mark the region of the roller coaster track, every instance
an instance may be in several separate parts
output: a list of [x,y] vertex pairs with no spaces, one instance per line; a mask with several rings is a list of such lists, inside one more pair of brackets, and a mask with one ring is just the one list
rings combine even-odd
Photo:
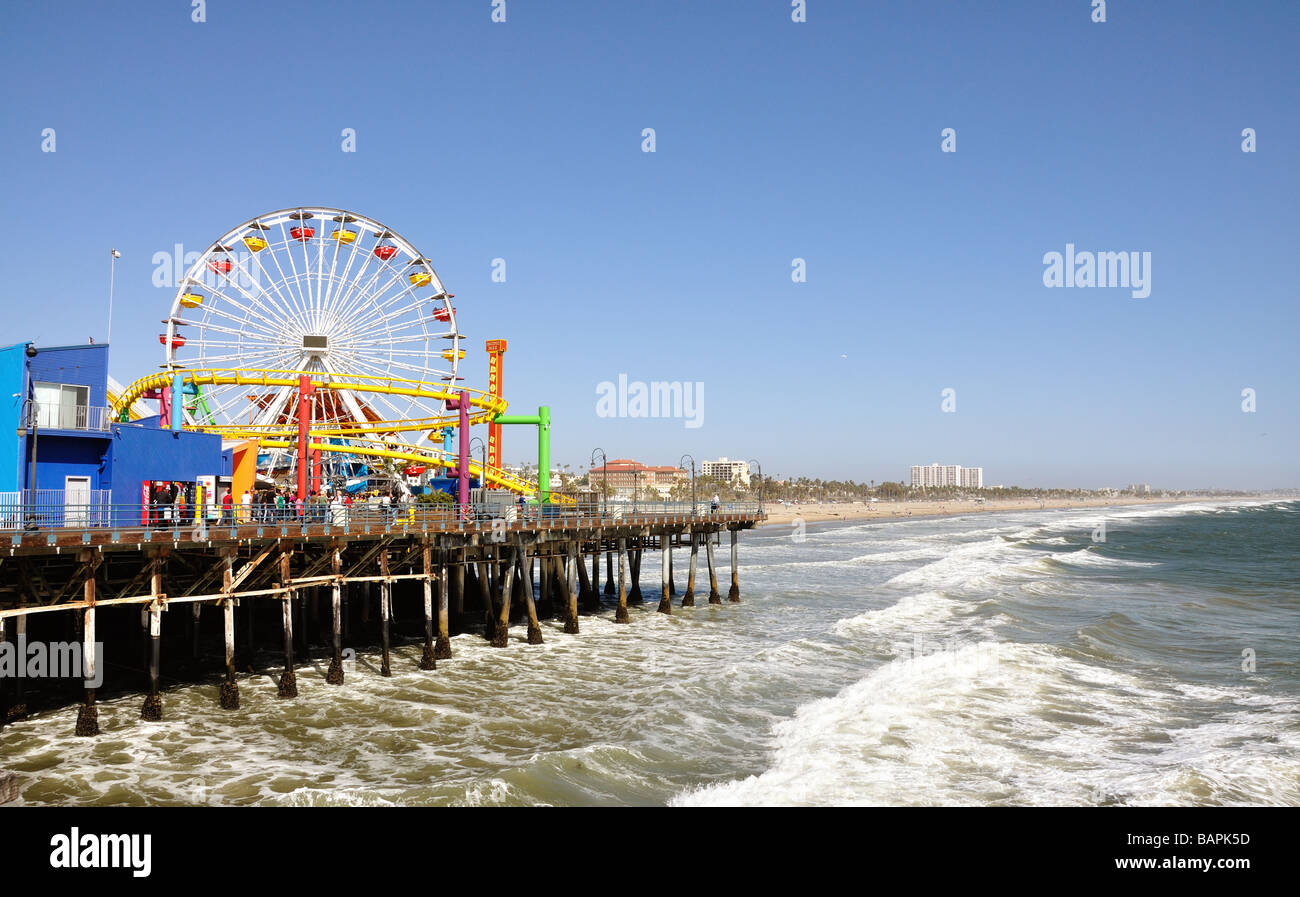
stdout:
[[[195,386],[230,385],[274,388],[299,386],[299,377],[306,372],[313,388],[390,394],[445,401],[457,400],[461,391],[467,394],[470,403],[469,424],[489,423],[508,408],[506,400],[480,390],[400,378],[279,370],[198,369],[181,371],[184,381]],[[407,420],[351,422],[316,422],[309,428],[309,450],[378,457],[449,468],[458,467],[458,457],[439,449],[391,443],[381,437],[402,432],[426,432],[459,424],[458,414]],[[260,448],[295,449],[297,426],[258,426],[254,425],[187,423],[185,429],[218,434],[227,439],[256,439]],[[113,417],[117,419],[148,392],[171,386],[175,372],[161,372],[138,379],[114,397]],[[537,483],[496,468],[486,468],[471,458],[468,472],[482,481],[525,495],[537,493]],[[362,440],[374,445],[341,444],[313,441],[334,438]],[[552,500],[572,504],[573,498],[552,493]]]

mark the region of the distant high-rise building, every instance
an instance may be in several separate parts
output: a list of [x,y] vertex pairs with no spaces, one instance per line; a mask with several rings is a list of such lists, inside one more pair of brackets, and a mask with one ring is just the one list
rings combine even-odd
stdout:
[[702,461],[701,466],[701,475],[708,477],[712,477],[725,482],[732,483],[738,482],[747,488],[750,484],[750,470],[747,462],[730,460],[726,456],[714,461]]
[[911,470],[911,485],[915,488],[953,487],[983,489],[983,468],[978,467],[972,468],[959,465],[944,465],[933,463],[929,465],[912,465]]

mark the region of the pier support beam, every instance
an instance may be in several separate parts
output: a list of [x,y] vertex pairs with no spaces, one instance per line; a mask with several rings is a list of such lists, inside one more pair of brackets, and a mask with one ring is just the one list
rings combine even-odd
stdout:
[[718,604],[722,603],[720,595],[718,591],[712,534],[706,531],[704,535],[710,584],[709,604]]
[[293,628],[293,592],[290,587],[291,577],[290,564],[291,552],[286,550],[280,554],[280,571],[281,583],[277,586],[286,589],[281,599],[282,609],[282,619],[285,667],[278,684],[278,698],[291,699],[298,697],[293,656],[294,633]]
[[630,565],[631,583],[627,603],[633,605],[638,605],[644,602],[643,596],[639,584],[639,580],[643,551],[641,547],[642,541],[638,539],[636,549],[631,552],[631,561]]
[[224,629],[225,667],[225,677],[220,687],[219,705],[222,709],[235,710],[240,708],[240,693],[235,677],[235,600],[233,596],[233,566],[235,550],[228,548],[222,551],[223,565],[223,597],[222,602]]
[[620,537],[617,541],[618,549],[618,585],[617,589],[618,603],[616,611],[615,623],[629,624],[627,594],[627,572],[628,565],[627,560],[626,539]]
[[381,677],[391,677],[390,646],[391,590],[391,582],[389,578],[389,564],[388,549],[379,551],[380,574],[385,578],[380,581],[381,643]]
[[343,685],[345,677],[342,662],[342,644],[344,615],[341,576],[341,554],[338,546],[332,546],[331,551],[331,568],[335,578],[331,584],[332,640],[333,651],[331,662],[326,675],[326,684]]
[[[24,677],[15,677],[13,703],[6,708],[6,721],[11,722],[23,719],[27,714],[27,707],[24,697]],[[15,651],[15,656],[21,657],[25,655],[27,640],[27,615],[16,616],[14,625]],[[26,605],[26,592],[20,592],[19,603],[20,609]]]
[[578,570],[585,572],[577,541],[568,543],[564,577],[565,597],[567,611],[564,632],[568,634],[579,634],[579,597],[577,589]]
[[[525,603],[528,620],[527,642],[531,645],[543,644],[543,637],[538,618],[533,592],[533,584],[531,580],[532,560],[526,549],[520,555],[527,560],[522,565],[520,570],[521,580],[524,590]],[[539,566],[543,580],[543,589],[549,573],[549,567],[545,558],[539,557]]]
[[[450,552],[444,552],[440,568],[437,622],[437,639],[434,650],[435,658],[441,660],[449,659],[453,656],[450,644],[450,613],[449,592],[453,565],[450,562]],[[457,563],[454,568],[463,574],[463,568]],[[463,577],[460,584],[463,591]]]
[[676,596],[677,592],[675,585],[673,561],[673,550],[671,534],[665,533],[664,536],[663,549],[667,554],[668,558],[667,562],[669,597]]
[[494,605],[492,591],[492,579],[489,569],[489,563],[485,561],[480,561],[477,566],[478,573],[476,577],[478,581],[479,597],[484,617],[484,632],[487,639],[491,642],[495,631],[495,622]]
[[[464,602],[467,574],[466,563],[463,550],[459,560],[452,563],[451,568],[452,574],[451,585],[454,591],[455,598],[454,603],[458,620],[462,618],[464,613]],[[449,643],[447,657],[451,658]]]
[[661,537],[661,596],[657,612],[671,615],[672,609],[670,586],[671,577],[670,566],[671,551],[669,547],[669,535],[665,532]]
[[505,567],[504,574],[499,579],[501,586],[501,605],[499,614],[496,618],[490,643],[492,647],[505,648],[508,644],[508,630],[510,615],[511,595],[514,583],[515,570],[518,563],[518,547],[512,547]]
[[738,580],[738,531],[733,528],[730,532],[730,567],[731,583],[727,600],[734,603],[740,601],[740,594]]
[[162,700],[160,694],[160,665],[161,619],[163,594],[162,587],[162,553],[160,549],[155,549],[150,559],[152,600],[148,606],[148,615],[150,655],[149,666],[150,690],[144,701],[141,712],[141,719],[151,721],[160,721],[162,717]]
[[[604,595],[616,595],[615,577],[613,571],[615,551],[611,550],[606,553],[606,583],[604,589]],[[599,546],[597,553],[599,557]]]
[[431,558],[432,550],[430,544],[426,541],[422,549],[423,571],[423,603],[425,626],[425,642],[419,668],[426,671],[436,670],[436,658],[434,652],[434,641],[433,602],[432,593],[433,585],[432,562]]
[[[599,595],[593,589],[591,579],[588,573],[582,550],[582,542],[580,540],[574,543],[576,554],[576,570],[579,580],[579,589],[577,601],[583,611],[590,611],[594,606],[598,608],[599,604]],[[596,562],[593,566],[593,572],[598,572],[600,566]],[[596,554],[597,562],[600,556]]]
[[[4,728],[8,721],[9,700],[8,695],[8,677],[0,676],[0,729]],[[7,633],[6,618],[0,617],[0,650],[7,649]]]
[[82,652],[84,676],[86,683],[85,702],[79,709],[75,730],[77,736],[91,737],[99,735],[98,712],[95,701],[95,689],[92,684],[96,678],[97,665],[95,628],[96,622],[95,599],[95,573],[101,558],[97,552],[83,551],[80,559],[88,566],[84,588],[84,599],[86,603],[83,620],[83,641]]
[[695,603],[694,594],[698,561],[698,535],[692,530],[690,534],[690,548],[687,585],[682,602],[682,607],[693,607]]

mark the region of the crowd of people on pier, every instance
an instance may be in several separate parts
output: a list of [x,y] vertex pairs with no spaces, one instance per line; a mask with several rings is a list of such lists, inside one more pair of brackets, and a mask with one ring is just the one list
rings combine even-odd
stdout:
[[391,525],[412,515],[413,505],[409,495],[399,492],[372,490],[359,496],[340,490],[318,491],[304,498],[286,487],[272,489],[245,490],[238,498],[230,490],[224,493],[215,507],[210,505],[203,515],[195,510],[192,497],[186,489],[156,489],[150,497],[148,517],[152,525],[181,527],[205,515],[211,523],[227,526],[253,523],[266,524],[284,523],[345,525],[354,519]]

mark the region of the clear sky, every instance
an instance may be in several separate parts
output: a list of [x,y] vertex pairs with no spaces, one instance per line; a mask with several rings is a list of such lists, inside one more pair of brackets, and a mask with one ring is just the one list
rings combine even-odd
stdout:
[[[0,205],[10,232],[0,244],[0,342],[74,343],[106,336],[110,247],[118,249],[111,372],[124,383],[156,369],[162,358],[157,336],[174,291],[152,285],[156,251],[200,250],[243,220],[297,203],[357,209],[397,230],[432,258],[473,341],[464,371],[471,386],[487,383],[482,339],[508,338],[504,386],[515,412],[551,405],[555,461],[586,466],[593,447],[659,465],[681,456],[759,458],[768,474],[899,481],[915,462],[984,466],[987,484],[1300,487],[1297,261],[1300,139],[1300,2],[1109,2],[1105,23],[1091,22],[1091,0],[968,2],[807,0],[807,22],[792,23],[790,0],[627,2],[506,0],[506,23],[492,23],[492,0],[287,4],[212,0],[197,24],[189,0],[7,5],[1,41],[7,75],[0,84]],[[1151,253],[1151,295],[1135,300],[1127,289],[1045,288],[1043,256],[1077,250]],[[598,383],[627,379],[703,383],[701,422],[597,416]],[[536,460],[531,434],[507,430],[506,461]],[[492,258],[506,259],[506,283],[492,283]],[[941,152],[942,129],[956,130],[956,153]],[[356,153],[342,152],[342,129],[356,129]],[[1243,128],[1256,130],[1257,152],[1242,152]],[[792,259],[806,260],[806,283],[792,281]],[[642,129],[655,128],[655,153],[643,152]],[[1256,412],[1242,412],[1244,388],[1256,390]],[[942,389],[955,390],[956,412],[942,411]],[[45,128],[55,129],[56,152],[41,152]]]

